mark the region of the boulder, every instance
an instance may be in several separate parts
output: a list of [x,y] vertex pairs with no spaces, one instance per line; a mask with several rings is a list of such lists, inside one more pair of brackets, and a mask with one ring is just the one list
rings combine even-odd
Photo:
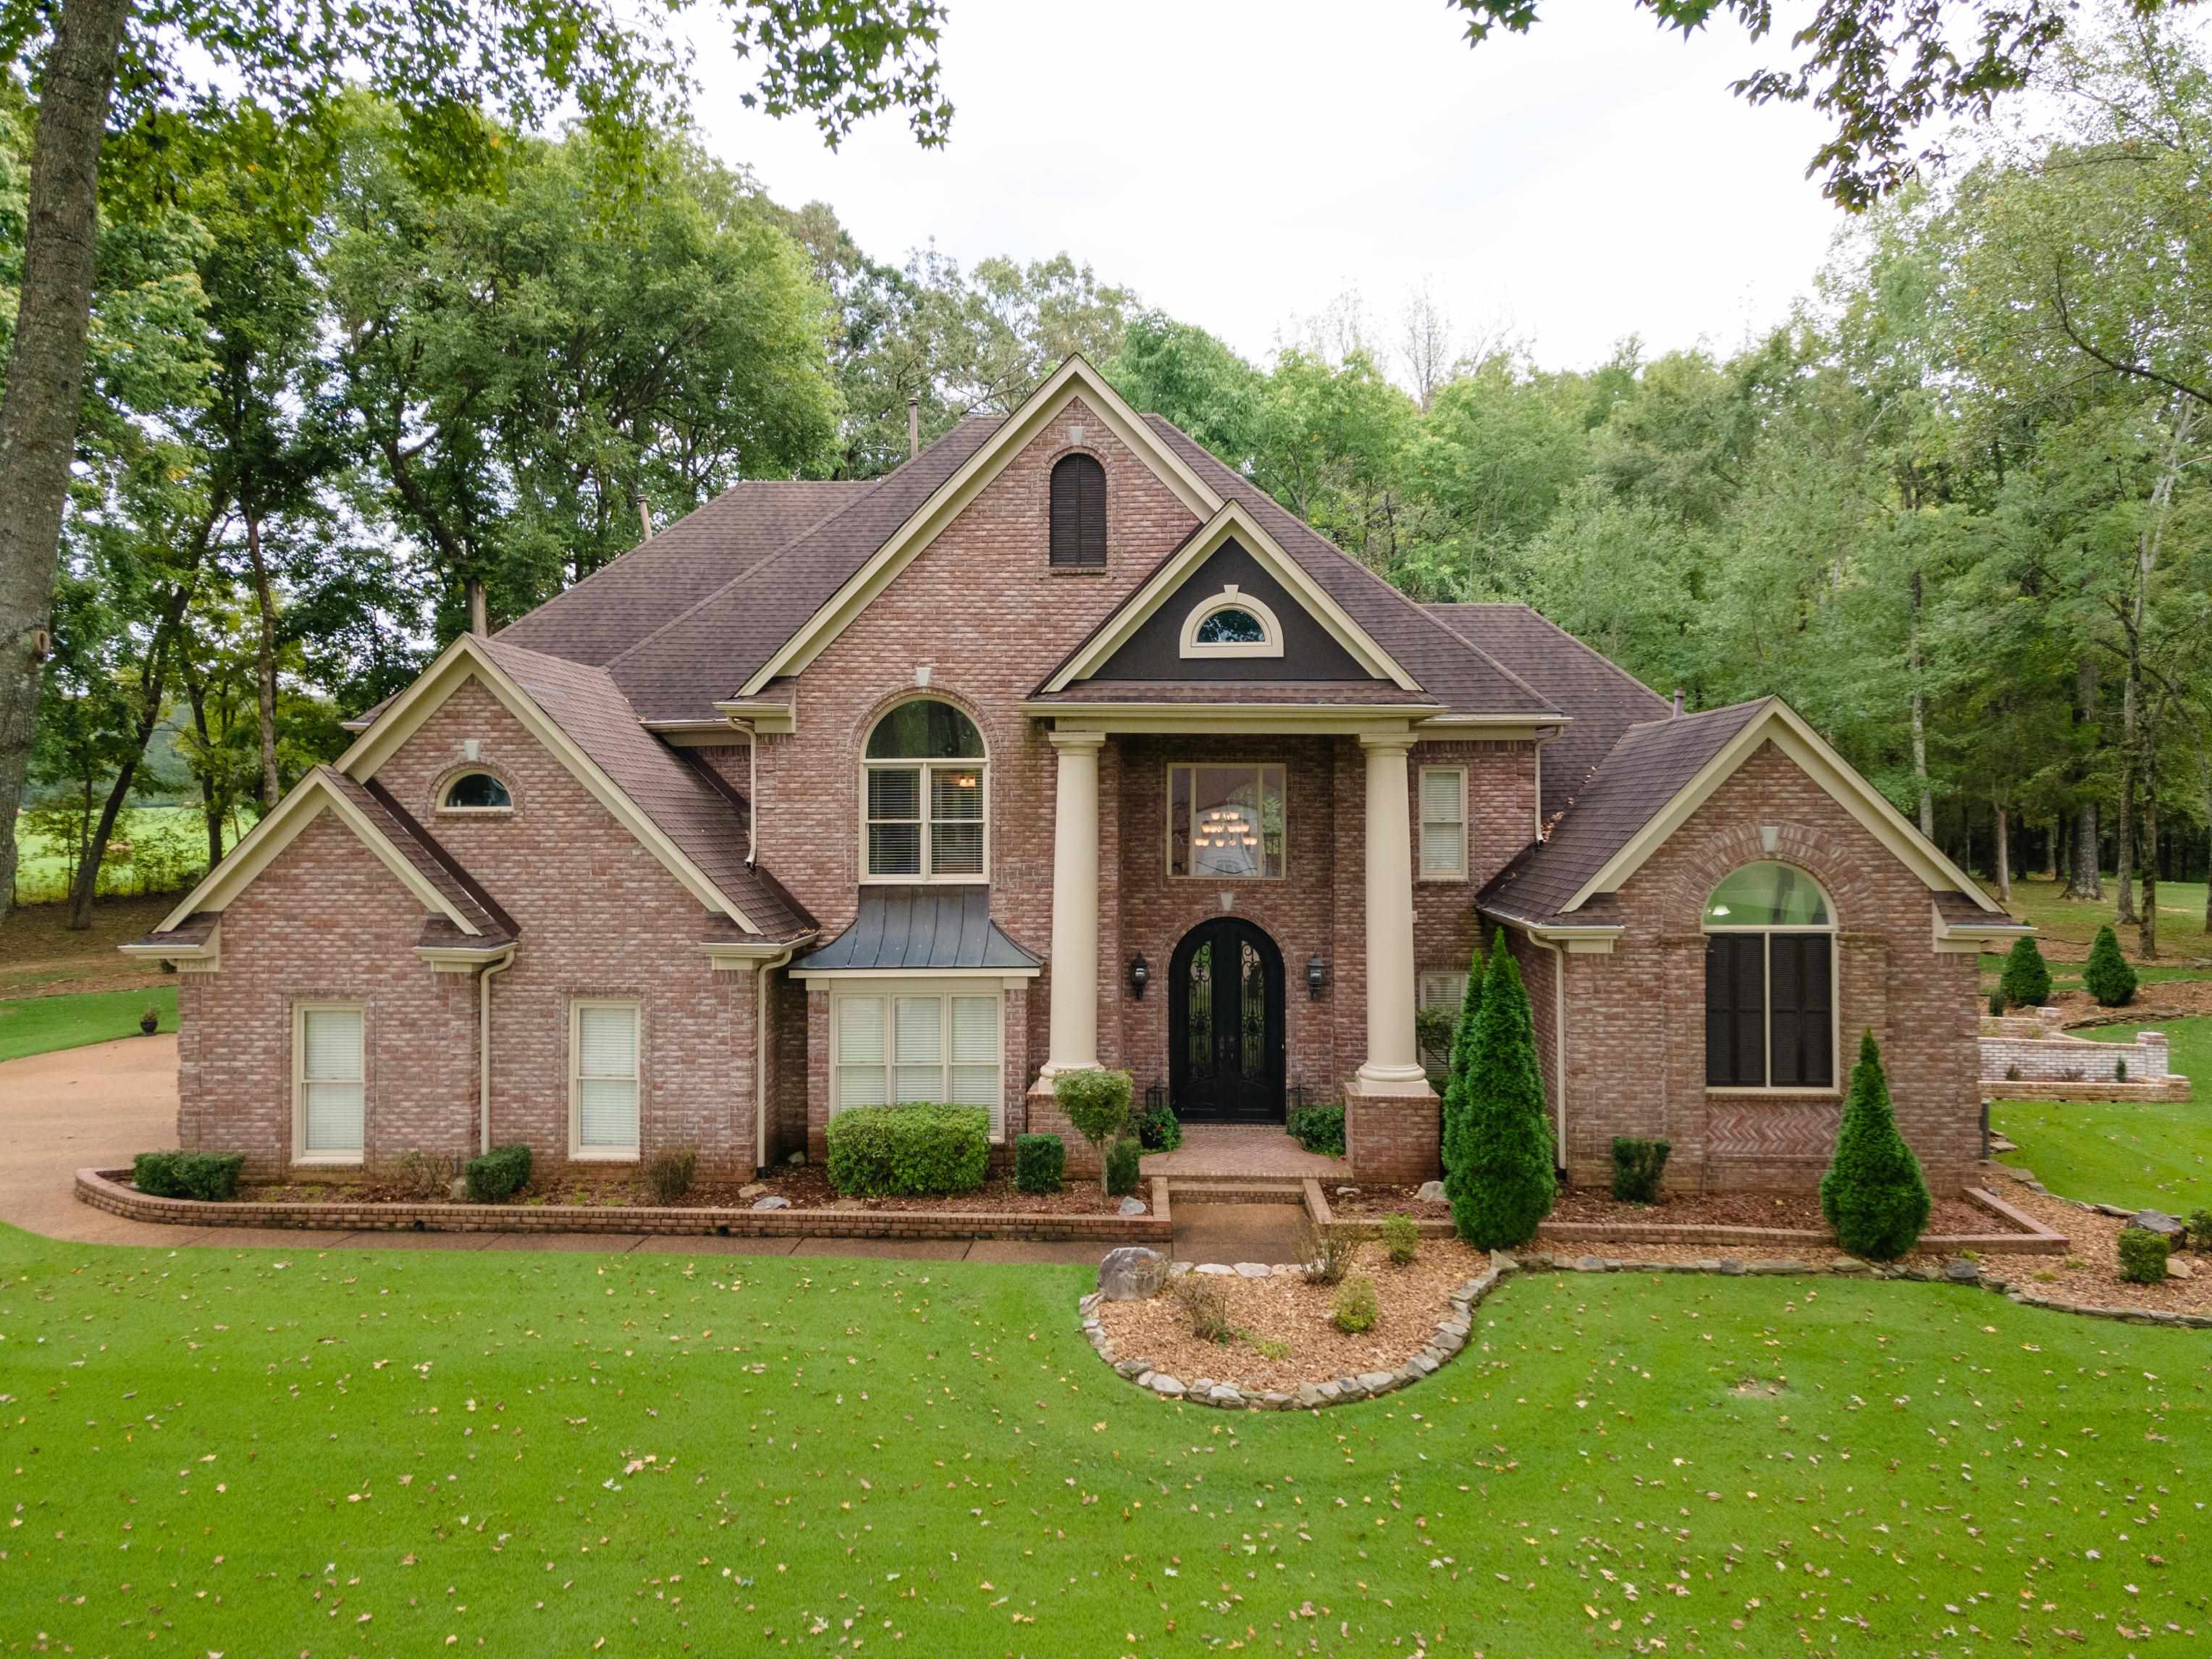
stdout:
[[743,1200],[750,1200],[765,1194],[769,1189],[763,1184],[757,1182],[741,1186],[738,1191],[738,1197]]
[[1170,1375],[1155,1372],[1146,1380],[1146,1385],[1157,1393],[1165,1396],[1180,1397],[1186,1393],[1184,1383]]
[[1948,1259],[1943,1265],[1943,1274],[1946,1279],[1954,1283],[1969,1284],[1977,1282],[1981,1275],[1978,1267],[1973,1261],[1961,1257]]
[[782,1196],[772,1194],[757,1199],[750,1206],[755,1211],[775,1211],[790,1208],[789,1200]]
[[794,1167],[799,1167],[806,1164],[808,1159],[805,1153],[802,1149],[790,1153],[786,1161],[788,1165]]
[[1449,1201],[1443,1181],[1432,1179],[1421,1183],[1415,1194],[1416,1199],[1420,1201],[1440,1202]]
[[2159,1210],[2148,1208],[2133,1212],[2127,1220],[2127,1228],[2156,1233],[2169,1238],[2179,1237],[2185,1230],[2185,1224],[2172,1215]]
[[2190,1279],[2194,1278],[2194,1268],[2185,1256],[2175,1255],[2169,1257],[2166,1266],[2168,1277],[2183,1279]]
[[1133,1197],[1123,1197],[1117,1207],[1117,1214],[1125,1217],[1142,1216],[1148,1213],[1148,1206],[1145,1202]]
[[1269,1265],[1249,1261],[1235,1263],[1232,1270],[1240,1277],[1257,1279],[1270,1277],[1272,1270]]
[[1112,1249],[1103,1258],[1097,1273],[1098,1292],[1109,1302],[1146,1299],[1158,1291],[1168,1275],[1169,1259],[1159,1252],[1141,1247],[1126,1246]]

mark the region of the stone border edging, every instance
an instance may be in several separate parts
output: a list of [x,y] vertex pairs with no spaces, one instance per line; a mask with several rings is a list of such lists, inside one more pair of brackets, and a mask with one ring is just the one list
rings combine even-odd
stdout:
[[1172,1222],[1166,1178],[1153,1177],[1150,1213],[1142,1216],[1023,1214],[978,1212],[797,1210],[768,1211],[703,1207],[442,1203],[301,1203],[265,1200],[210,1202],[153,1197],[125,1184],[130,1170],[83,1168],[76,1172],[75,1196],[94,1208],[137,1221],[200,1226],[279,1227],[305,1231],[691,1234],[762,1237],[953,1238],[1164,1245],[1172,1243]]

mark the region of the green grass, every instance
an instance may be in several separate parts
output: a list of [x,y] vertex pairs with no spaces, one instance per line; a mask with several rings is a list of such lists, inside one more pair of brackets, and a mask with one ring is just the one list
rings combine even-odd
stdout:
[[2071,1319],[1952,1286],[1793,1279],[1547,1276],[1512,1283],[1480,1312],[1475,1347],[1419,1389],[1323,1414],[1230,1415],[1144,1399],[1102,1369],[1073,1327],[1084,1269],[787,1258],[77,1246],[0,1231],[0,1378],[10,1524],[0,1536],[0,1653],[627,1656],[769,1652],[1085,1656],[1286,1649],[1326,1654],[1745,1653],[2123,1653],[2136,1633],[2195,1653],[2212,1632],[2201,1588],[2212,1552],[2191,1498],[2212,1476],[2202,1335]]
[[[130,895],[149,890],[184,890],[205,872],[207,860],[205,823],[198,808],[188,806],[139,806],[125,808],[119,816],[112,840],[144,850],[144,860],[103,864],[98,891],[104,895]],[[17,901],[26,904],[58,902],[66,897],[69,868],[64,844],[33,832],[18,819]],[[243,812],[225,830],[225,848],[234,844],[251,821],[250,812]],[[150,874],[160,878],[149,890],[147,878]]]
[[150,988],[46,996],[0,1001],[0,1061],[139,1035],[141,1016],[149,1006],[161,1014],[160,1030],[172,1033],[177,1027],[177,989],[173,983]]
[[[2171,1068],[2191,1078],[2192,1099],[2184,1103],[1996,1102],[1991,1106],[1991,1127],[2014,1142],[2018,1151],[2002,1155],[2002,1162],[2031,1170],[2051,1190],[2063,1196],[2120,1205],[2156,1207],[2185,1216],[2197,1206],[2212,1207],[2212,1124],[2207,1124],[2203,1102],[2212,1099],[2212,1018],[2162,1021],[2155,1028],[2168,1035]],[[2075,1034],[2100,1041],[2131,1042],[2140,1025],[2088,1028]]]
[[[2039,878],[2016,879],[2013,884],[2011,912],[2041,930],[2041,943],[2048,957],[2055,947],[2076,959],[2085,957],[2099,926],[2112,922],[2117,892],[2116,878],[2109,873],[2105,876],[2106,897],[2103,902],[2069,901],[2063,897],[2063,885]],[[2160,957],[2212,957],[2212,940],[2204,931],[2206,884],[2161,882],[2158,889]],[[2131,926],[2116,929],[2124,952],[2134,960],[2137,931]],[[1985,888],[1994,893],[1994,884],[1984,883]]]

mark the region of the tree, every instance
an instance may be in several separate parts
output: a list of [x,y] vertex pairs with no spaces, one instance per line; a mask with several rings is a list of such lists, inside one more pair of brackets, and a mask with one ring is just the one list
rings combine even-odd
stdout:
[[[222,4],[137,9],[123,0],[10,1],[0,29],[0,70],[36,60],[40,99],[30,168],[21,282],[0,408],[0,824],[13,826],[23,787],[77,422],[94,291],[104,145],[112,112],[122,118],[113,159],[125,179],[160,185],[165,150],[198,115],[186,61],[239,88],[241,95],[289,118],[313,113],[339,93],[349,67],[374,64],[380,89],[406,111],[426,169],[481,165],[477,112],[489,106],[526,125],[572,101],[620,155],[641,115],[683,88],[679,55],[664,35],[592,0],[485,0],[455,14],[386,0],[337,7]],[[938,0],[716,0],[739,49],[761,71],[744,101],[777,116],[807,110],[833,143],[866,115],[900,106],[923,143],[942,143],[951,110],[939,92],[934,51],[943,15]],[[16,854],[13,832],[0,836],[0,915],[11,899]]]
[[1527,995],[1503,929],[1498,931],[1485,975],[1469,1050],[1464,1105],[1445,1121],[1455,1133],[1444,1146],[1445,1184],[1459,1237],[1480,1249],[1505,1249],[1526,1243],[1551,1208],[1557,1191],[1553,1138]]
[[1475,1036],[1482,1000],[1486,963],[1479,934],[1472,953],[1462,1006],[1454,1027],[1448,1051],[1446,1085],[1442,1097],[1440,1146],[1447,1149],[1455,1144],[1455,1121],[1465,1112],[1473,1072]]
[[1933,1205],[1918,1160],[1897,1128],[1878,1047],[1870,1029],[1863,1034],[1859,1057],[1854,1067],[1831,1163],[1820,1187],[1822,1211],[1844,1250],[1878,1262],[1895,1260],[1910,1251],[1927,1225]]
[[1130,1073],[1091,1068],[1060,1073],[1053,1082],[1055,1103],[1078,1133],[1100,1153],[1102,1190],[1111,1191],[1111,1176],[1107,1154],[1109,1144],[1128,1126],[1134,1083]]
[[2122,954],[2113,927],[2106,925],[2099,928],[2083,971],[2083,986],[2102,1007],[2118,1007],[2131,1002],[2137,989],[2138,975]]
[[2050,1000],[2051,981],[2049,970],[2033,936],[2023,934],[2014,942],[2002,973],[2000,988],[2008,1006],[2040,1006]]

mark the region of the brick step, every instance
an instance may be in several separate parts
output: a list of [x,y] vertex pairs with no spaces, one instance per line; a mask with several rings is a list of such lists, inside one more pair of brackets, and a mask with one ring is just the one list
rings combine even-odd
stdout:
[[1169,1178],[1171,1201],[1174,1205],[1277,1203],[1296,1206],[1304,1202],[1304,1184],[1301,1177],[1258,1176],[1237,1180],[1196,1178]]

